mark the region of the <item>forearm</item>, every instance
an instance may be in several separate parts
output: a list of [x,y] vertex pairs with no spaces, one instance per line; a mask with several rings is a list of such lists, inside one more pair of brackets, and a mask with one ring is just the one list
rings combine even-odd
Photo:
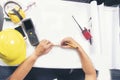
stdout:
[[24,61],[15,71],[9,78],[8,80],[23,80],[29,72],[31,69],[33,65],[37,59],[38,57],[36,55],[32,54],[31,56],[27,58],[28,59]]
[[64,38],[61,43],[62,47],[67,48],[72,48],[77,50],[80,58],[81,60],[83,70],[85,73],[85,80],[96,80],[96,72],[93,66],[91,61],[85,52],[79,44],[74,40],[70,37],[66,37],[68,38]]
[[91,75],[91,74],[96,76],[96,73],[95,68],[94,68],[92,63],[90,59],[86,53],[82,48],[80,45],[77,50],[78,50],[79,56],[82,64],[83,72],[84,70],[85,74],[90,75]]
[[15,71],[9,78],[8,80],[23,80],[30,71],[35,62],[36,62],[37,58],[47,53],[52,49],[53,45],[50,41],[46,40],[42,40],[42,42],[41,40],[38,46],[37,46],[33,54],[24,61]]

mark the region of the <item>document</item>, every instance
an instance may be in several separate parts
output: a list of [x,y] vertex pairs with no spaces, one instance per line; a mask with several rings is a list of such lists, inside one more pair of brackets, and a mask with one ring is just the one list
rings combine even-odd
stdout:
[[[47,1],[40,2],[38,1],[37,5],[36,3],[36,8],[35,8],[28,14],[33,16],[31,16],[31,17],[36,27],[35,27],[39,40],[46,39],[50,40],[52,42],[56,45],[59,45],[63,38],[67,37],[71,37],[77,41],[83,48],[86,52],[91,58],[96,68],[100,68],[97,66],[101,65],[99,63],[99,59],[98,57],[100,53],[99,47],[98,28],[98,20],[97,15],[98,17],[98,12],[96,12],[95,11],[96,10],[97,11],[97,8],[95,9],[91,6],[93,6],[97,7],[97,4],[96,3],[90,4],[67,1],[57,1],[45,2]],[[47,55],[40,57],[37,61],[34,66],[36,67],[40,67],[57,68],[81,68],[81,63],[76,51],[69,49],[64,49],[60,47],[54,47]],[[91,46],[88,39],[87,41],[82,34],[81,30],[80,29],[72,17],[73,15],[84,30],[84,27],[88,28],[86,29],[91,29],[92,32],[91,33],[93,37],[93,43]],[[92,17],[93,18],[90,22],[89,19]],[[93,13],[90,11],[94,11]],[[27,52],[30,53],[29,51]],[[29,50],[31,49],[27,49]],[[93,17],[94,16],[96,17]],[[93,20],[94,19],[96,20]]]

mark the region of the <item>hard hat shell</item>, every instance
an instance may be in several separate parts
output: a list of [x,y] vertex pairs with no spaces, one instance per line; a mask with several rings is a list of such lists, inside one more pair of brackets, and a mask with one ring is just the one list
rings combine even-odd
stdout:
[[6,64],[11,65],[15,65],[19,64],[25,60],[26,56],[26,46],[23,36],[17,31],[13,29],[7,29],[0,32],[0,57]]

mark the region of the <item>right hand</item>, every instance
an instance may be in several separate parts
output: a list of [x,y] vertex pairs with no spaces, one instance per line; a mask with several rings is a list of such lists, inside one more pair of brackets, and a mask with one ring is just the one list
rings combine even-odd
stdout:
[[76,49],[80,47],[80,46],[73,38],[69,37],[65,38],[64,38],[61,43],[61,46],[64,48],[71,48]]
[[46,40],[42,40],[42,42],[41,40],[39,44],[36,48],[35,51],[35,55],[38,57],[47,53],[52,49],[53,45],[50,41]]

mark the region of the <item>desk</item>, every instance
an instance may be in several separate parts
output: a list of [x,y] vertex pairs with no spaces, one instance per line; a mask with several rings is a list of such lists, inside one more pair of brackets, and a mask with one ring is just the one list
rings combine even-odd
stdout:
[[[39,0],[41,1],[36,1],[36,5],[32,7],[26,13],[27,17],[25,18],[31,18],[35,26],[35,28],[39,41],[43,39],[47,39],[54,43],[55,44],[60,44],[61,40],[65,37],[73,37],[84,49],[90,57],[92,60],[96,68],[98,68],[99,64],[99,51],[98,53],[94,51],[95,46],[91,46],[87,40],[86,41],[81,32],[79,28],[72,18],[72,14],[75,17],[82,27],[86,26],[89,28],[90,24],[89,26],[88,21],[91,16],[90,7],[91,7],[90,4],[81,3],[73,2],[69,2],[58,0],[51,0],[51,2],[44,0]],[[63,49],[59,47],[54,47],[49,53],[49,54],[43,56],[38,59],[34,66],[34,67],[38,67],[55,68],[81,68],[81,66],[79,58],[76,51],[67,49]],[[33,50],[34,52],[34,47],[30,45],[30,44],[27,38],[26,42],[27,48],[27,57],[32,54]],[[5,22],[4,24],[4,28],[8,28],[9,27],[14,28],[12,27],[18,26],[13,24],[14,23]],[[0,65],[6,65],[1,62],[0,61]],[[26,3],[23,3],[23,7],[24,5]],[[22,0],[21,0],[21,4],[22,2]],[[33,0],[29,0],[31,1]],[[26,2],[27,4],[27,1]]]

